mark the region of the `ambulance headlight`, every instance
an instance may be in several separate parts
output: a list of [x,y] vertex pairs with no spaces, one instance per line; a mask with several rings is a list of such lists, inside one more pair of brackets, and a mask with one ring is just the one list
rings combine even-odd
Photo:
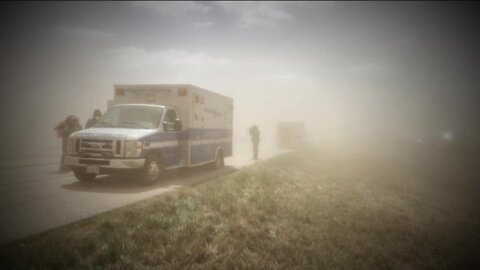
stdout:
[[143,148],[143,143],[140,141],[126,141],[125,148],[126,157],[138,157],[140,154]]

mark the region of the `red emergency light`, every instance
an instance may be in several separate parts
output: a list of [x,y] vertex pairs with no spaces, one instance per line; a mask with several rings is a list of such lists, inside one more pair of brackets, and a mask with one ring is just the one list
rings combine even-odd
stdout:
[[185,88],[181,88],[179,89],[178,90],[178,96],[187,96],[188,94],[187,89]]

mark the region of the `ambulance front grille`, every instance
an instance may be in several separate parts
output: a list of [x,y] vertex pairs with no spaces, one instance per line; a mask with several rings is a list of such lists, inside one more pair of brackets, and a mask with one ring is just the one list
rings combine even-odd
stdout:
[[82,138],[75,141],[75,148],[76,152],[85,157],[108,158],[121,157],[122,151],[122,140],[102,139],[87,139]]

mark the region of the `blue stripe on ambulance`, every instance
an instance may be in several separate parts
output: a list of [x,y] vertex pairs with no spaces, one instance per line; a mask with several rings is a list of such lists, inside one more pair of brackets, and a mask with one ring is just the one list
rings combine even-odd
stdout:
[[[170,131],[168,132],[158,132],[142,139],[145,141],[150,143],[161,142],[172,142],[180,140],[184,141],[188,139],[193,142],[204,140],[220,140],[222,141],[205,144],[191,145],[191,163],[194,164],[213,160],[217,148],[222,147],[224,152],[224,156],[227,157],[232,155],[232,141],[225,142],[224,139],[232,139],[232,129],[196,129],[192,128],[179,132]],[[145,157],[152,151],[161,149],[160,150],[166,166],[173,166],[178,164],[186,154],[187,149],[181,150],[182,146],[180,144],[172,146],[173,145],[144,149],[141,154],[141,157]],[[185,150],[185,154],[181,152]]]
[[191,146],[191,160],[192,164],[194,164],[213,160],[215,156],[215,152],[218,147],[222,147],[222,148],[224,152],[224,156],[227,157],[232,155],[232,143],[230,142],[219,142],[215,143],[205,144]]

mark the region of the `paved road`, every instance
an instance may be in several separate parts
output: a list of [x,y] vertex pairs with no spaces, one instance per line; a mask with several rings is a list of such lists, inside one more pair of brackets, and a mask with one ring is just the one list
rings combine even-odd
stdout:
[[[93,183],[77,182],[72,173],[62,174],[57,173],[58,164],[51,160],[44,160],[24,162],[12,162],[7,166],[0,166],[0,245],[15,240],[82,219],[147,198],[172,191],[187,186],[191,186],[234,171],[242,167],[253,163],[249,146],[244,142],[244,147],[234,148],[235,156],[225,159],[226,167],[219,170],[213,170],[205,168],[197,168],[186,170],[180,170],[170,173],[166,180],[152,186],[147,187],[141,186],[131,179],[107,176],[101,176]],[[262,149],[261,158],[266,159],[280,152],[271,146],[269,149]]]

